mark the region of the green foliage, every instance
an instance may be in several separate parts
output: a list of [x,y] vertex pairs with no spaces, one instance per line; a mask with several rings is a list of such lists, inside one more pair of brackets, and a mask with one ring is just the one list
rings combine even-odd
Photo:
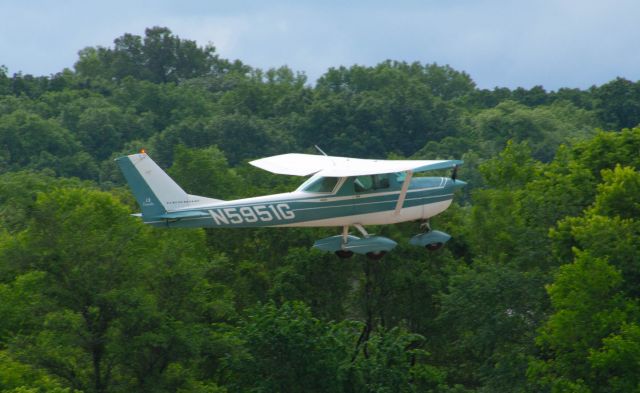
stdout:
[[54,168],[61,172],[64,160],[79,149],[77,143],[69,131],[61,127],[56,121],[43,118],[37,115],[22,110],[18,110],[12,113],[0,117],[0,145],[4,147],[0,152],[0,172],[4,173],[8,171],[27,167],[39,169],[48,168]]
[[38,193],[45,192],[57,187],[70,187],[75,186],[80,187],[91,188],[92,184],[88,182],[81,182],[76,179],[62,178],[56,178],[52,172],[46,170],[41,172],[25,171],[10,172],[0,175],[0,225],[10,231],[14,231],[24,229],[27,224],[34,207]]
[[[262,70],[220,58],[212,45],[201,47],[163,27],[151,27],[141,36],[125,33],[110,46],[81,49],[75,68],[50,76],[10,75],[0,66],[0,390],[12,392],[131,392],[320,391],[355,392],[516,392],[533,391],[626,392],[638,390],[640,210],[640,160],[639,114],[638,83],[619,78],[598,87],[547,91],[543,87],[479,90],[469,75],[445,65],[385,61],[375,66],[332,67],[313,85],[303,73],[284,67]],[[368,229],[400,241],[394,252],[377,262],[357,256],[345,261],[308,249],[314,240],[336,234],[333,228],[166,231],[147,228],[128,214],[138,209],[112,159],[145,148],[189,193],[226,199],[292,191],[301,179],[272,175],[247,165],[247,160],[292,151],[315,153],[314,143],[330,154],[372,158],[465,159],[458,176],[469,183],[452,207],[431,222],[454,236],[445,249],[428,254],[403,242],[420,230],[412,223]]]
[[345,303],[334,299],[346,299],[351,296],[352,284],[356,276],[355,266],[338,259],[334,255],[323,253],[305,248],[296,248],[290,250],[280,261],[281,265],[276,268],[272,279],[273,285],[270,289],[270,297],[277,300],[300,300],[310,307],[314,314],[326,320],[343,320],[346,313]]
[[[595,258],[587,253],[579,253],[573,263],[561,267],[552,285],[547,288],[554,311],[542,328],[536,341],[544,353],[542,358],[531,363],[529,370],[530,377],[537,380],[539,384],[551,386],[552,391],[561,391],[568,386],[578,386],[591,392],[606,391],[601,375],[594,371],[590,356],[595,351],[599,352],[605,338],[610,334],[617,331],[631,319],[637,318],[638,310],[636,302],[625,300],[620,291],[622,275],[604,260]],[[615,372],[625,371],[620,369]]]
[[596,112],[601,119],[608,128],[617,130],[625,128],[637,127],[640,123],[640,84],[619,77],[595,89],[593,93],[596,104]]
[[597,351],[591,351],[589,358],[591,364],[594,371],[601,375],[607,386],[611,392],[630,392],[637,391],[640,385],[638,365],[640,364],[638,357],[640,354],[640,327],[635,323],[625,324],[620,328],[620,332],[603,339],[603,346]]
[[565,143],[578,139],[582,139],[592,133],[595,121],[593,115],[566,102],[558,102],[548,106],[541,106],[530,108],[512,101],[505,101],[493,108],[482,111],[472,118],[471,131],[475,136],[480,148],[493,155],[499,152],[509,140],[520,142],[526,141],[531,145],[534,158],[544,161],[548,161],[552,159],[557,148],[561,143]]
[[448,289],[442,296],[441,304],[442,311],[437,318],[445,338],[440,344],[441,356],[451,364],[451,375],[457,381],[462,381],[471,386],[484,386],[485,391],[524,391],[525,373],[528,359],[524,354],[533,352],[532,342],[538,325],[543,318],[546,305],[543,286],[545,279],[539,272],[529,273],[520,271],[516,266],[500,265],[477,261],[473,267],[461,269],[450,276]]
[[351,383],[357,388],[353,391],[372,392],[430,392],[437,391],[443,388],[446,375],[442,370],[425,362],[429,357],[429,353],[420,348],[423,343],[424,337],[416,334],[412,334],[400,327],[390,329],[381,329],[369,339],[362,354],[355,359],[349,371],[352,379]]
[[638,168],[640,167],[640,156],[638,152],[640,148],[640,126],[639,128],[625,129],[619,132],[598,132],[595,137],[577,144],[575,150],[576,160],[591,170],[594,177],[599,180],[601,179],[601,172],[605,169],[614,169],[617,164]]
[[75,65],[76,71],[82,76],[90,78],[101,77],[107,79],[115,78],[121,80],[128,76],[157,83],[176,82],[180,80],[224,71],[229,67],[228,62],[218,59],[213,46],[199,48],[194,41],[181,39],[165,27],[154,27],[145,29],[145,38],[130,34],[126,34],[114,40],[114,49],[99,47],[95,48],[91,47],[83,49],[80,53],[80,58]]
[[598,187],[598,193],[594,205],[594,213],[605,216],[619,217],[623,219],[631,219],[640,217],[640,201],[637,199],[640,194],[640,173],[629,167],[622,167],[618,164],[614,170],[603,170],[602,174],[603,182]]
[[[441,95],[447,98],[456,96],[473,86],[472,82],[461,82],[467,77],[448,68],[434,65],[426,66],[394,62],[386,62],[371,68],[356,66],[349,68],[332,69],[318,81],[317,92],[322,99],[312,103],[309,109],[309,125],[305,127],[302,142],[303,146],[321,145],[328,152],[341,155],[385,157],[388,152],[396,152],[406,156],[412,154],[429,140],[437,140],[456,132],[458,113],[452,103],[434,93]],[[438,81],[431,86],[431,81]]]
[[[10,348],[22,361],[43,369],[63,380],[72,388],[87,391],[111,391],[118,386],[138,386],[138,390],[154,390],[166,382],[164,373],[170,365],[189,361],[213,344],[206,328],[210,323],[223,321],[233,315],[231,296],[222,284],[213,283],[206,278],[209,274],[204,233],[200,231],[184,231],[178,234],[156,233],[143,227],[128,215],[128,210],[111,196],[100,192],[76,189],[59,189],[52,193],[40,195],[35,205],[32,220],[17,242],[9,243],[4,250],[2,264],[12,264],[23,270],[36,269],[38,271],[17,276],[14,282],[2,287],[0,295],[11,303],[0,331],[8,340]],[[5,257],[18,254],[18,258],[10,260]],[[197,372],[190,380],[200,377]]]
[[230,365],[233,374],[232,391],[324,392],[341,391],[340,367],[342,362],[340,347],[346,344],[338,341],[332,334],[332,327],[313,317],[308,307],[301,303],[284,303],[279,309],[273,304],[260,305],[246,311],[249,317],[237,328],[237,334],[244,342],[246,353],[244,358],[233,361]]
[[241,196],[241,179],[228,166],[226,159],[219,149],[214,146],[200,150],[190,150],[179,144],[175,150],[174,163],[168,173],[188,192],[194,195],[199,195],[214,196],[218,198],[227,199]]
[[55,378],[38,369],[27,364],[21,363],[13,358],[7,351],[2,350],[0,353],[0,388],[3,392],[12,393],[80,393],[80,391],[67,388],[63,388],[61,383]]

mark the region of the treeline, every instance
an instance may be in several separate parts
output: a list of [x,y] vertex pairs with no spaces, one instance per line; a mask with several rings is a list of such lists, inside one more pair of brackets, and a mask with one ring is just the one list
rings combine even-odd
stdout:
[[[128,34],[116,39],[113,47],[83,48],[73,69],[43,78],[0,71],[0,390],[14,392],[498,392],[631,392],[640,387],[640,220],[640,127],[640,83],[619,78],[591,89],[478,89],[469,75],[446,66],[388,61],[373,67],[355,66],[330,69],[312,86],[304,75],[284,67],[266,71],[219,57],[212,46],[200,47],[162,27],[147,28],[144,37]],[[251,159],[287,152],[313,152],[316,143],[330,154],[372,158],[464,158],[459,176],[470,183],[451,208],[431,223],[455,236],[444,249],[431,254],[408,245],[407,239],[420,231],[415,222],[370,229],[399,241],[399,247],[379,262],[356,257],[347,262],[309,249],[315,239],[337,233],[338,229],[163,230],[146,227],[130,214],[138,210],[112,159],[144,148],[190,193],[226,199],[292,190],[301,179],[270,175],[245,164]]]

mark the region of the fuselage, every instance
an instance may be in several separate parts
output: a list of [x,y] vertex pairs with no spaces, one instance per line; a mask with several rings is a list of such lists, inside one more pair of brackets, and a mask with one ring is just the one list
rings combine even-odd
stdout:
[[194,200],[189,206],[169,211],[165,218],[143,217],[146,223],[156,226],[169,227],[234,227],[308,227],[388,224],[429,218],[447,209],[451,203],[455,189],[465,185],[463,181],[442,177],[423,177],[411,179],[404,201],[398,206],[404,173],[392,173],[380,175],[334,178],[312,177],[293,192],[227,201],[206,202],[200,203]]

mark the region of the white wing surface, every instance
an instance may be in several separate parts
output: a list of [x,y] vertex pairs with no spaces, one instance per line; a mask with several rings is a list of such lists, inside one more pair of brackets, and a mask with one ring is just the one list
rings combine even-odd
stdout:
[[249,163],[272,173],[301,176],[307,176],[315,173],[327,177],[346,177],[410,171],[416,172],[448,168],[464,163],[459,160],[383,160],[365,159],[292,153],[258,159]]
[[249,162],[252,165],[267,171],[278,174],[301,176],[307,176],[316,173],[324,168],[332,165],[331,159],[335,157],[306,154],[290,153],[260,159]]

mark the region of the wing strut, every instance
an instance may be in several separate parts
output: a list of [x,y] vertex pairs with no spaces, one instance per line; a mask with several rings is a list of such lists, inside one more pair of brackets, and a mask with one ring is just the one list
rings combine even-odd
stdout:
[[396,205],[394,214],[399,215],[405,200],[406,196],[413,173],[412,169],[407,171],[405,172],[406,176],[401,189],[398,200]]

